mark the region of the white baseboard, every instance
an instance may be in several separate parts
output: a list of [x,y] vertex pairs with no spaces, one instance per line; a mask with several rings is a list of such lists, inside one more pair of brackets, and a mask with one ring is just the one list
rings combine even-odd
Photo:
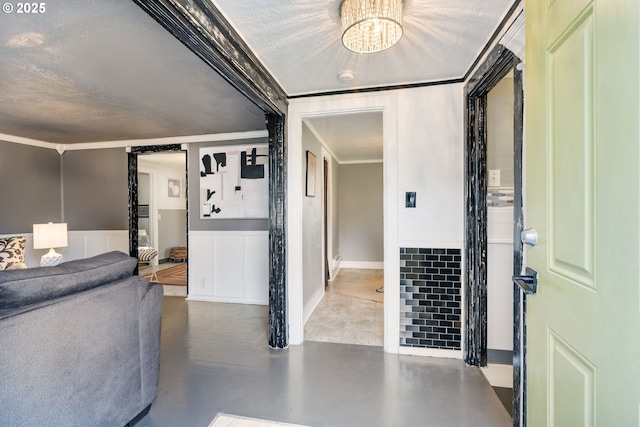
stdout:
[[342,254],[338,254],[334,258],[333,257],[331,270],[329,276],[330,276],[329,281],[333,281],[336,278],[340,271],[341,267],[342,258]]
[[221,297],[215,297],[189,294],[186,299],[189,301],[198,301],[211,302],[230,303],[245,304],[254,305],[267,305],[270,303],[267,301],[257,299],[247,298]]
[[333,262],[332,269],[336,269],[337,268],[339,269],[341,261],[342,261],[342,254],[340,253],[333,258]]
[[303,311],[303,324],[307,324],[306,323],[324,296],[324,287],[320,287],[308,301],[304,304]]
[[381,262],[373,261],[348,261],[342,260],[340,263],[340,268],[355,269],[384,269],[384,262],[380,261]]
[[456,350],[434,349],[430,348],[410,347],[406,347],[400,346],[398,349],[398,354],[407,355],[418,356],[435,357],[442,358],[461,359],[463,358],[463,354],[461,350]]

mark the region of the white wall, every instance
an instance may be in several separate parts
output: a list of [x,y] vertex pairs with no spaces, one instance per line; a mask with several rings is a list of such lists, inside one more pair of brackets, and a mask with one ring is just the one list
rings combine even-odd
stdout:
[[[322,156],[323,152],[321,143],[309,129],[306,124],[303,124],[302,133],[302,158],[298,161],[302,162],[302,168],[306,170],[306,152],[309,151],[316,156],[316,163],[315,180],[316,186],[315,197],[304,196],[302,203],[304,224],[303,229],[303,300],[305,321],[307,320],[321,299],[324,294],[324,264],[322,255],[323,237],[323,160]],[[306,173],[301,184],[304,189],[306,182]]]
[[267,305],[269,290],[269,236],[268,231],[211,231],[191,230],[189,234],[189,300],[194,300],[224,302]]
[[487,348],[493,350],[504,350],[511,351],[513,347],[513,285],[512,281],[513,261],[513,207],[489,207],[487,218],[487,312]]
[[[103,253],[117,250],[129,254],[129,237],[128,230],[92,230],[90,231],[68,231],[68,246],[64,248],[55,248],[57,252],[63,255],[63,262],[78,259],[90,257]],[[40,266],[40,260],[41,256],[48,252],[48,249],[33,249],[33,233],[20,233],[18,234],[10,234],[0,235],[1,237],[24,236],[26,240],[25,253],[25,263],[30,268]]]
[[513,159],[514,133],[513,113],[514,109],[514,83],[512,73],[508,73],[487,95],[487,170],[500,170],[500,181],[497,186],[513,187],[514,183],[514,163]]
[[[186,178],[186,158],[185,154],[147,154],[138,156],[138,169],[140,173],[149,173],[150,205],[149,219],[150,229],[146,231],[151,237],[151,245],[155,248],[161,248],[163,242],[159,242],[159,235],[158,230],[160,218],[158,212],[160,210],[184,210],[186,216],[186,195],[184,191],[184,181]],[[168,197],[168,179],[180,181],[181,188],[179,197]],[[181,163],[173,164],[162,162],[162,156],[183,156],[185,160]],[[186,228],[184,231],[186,236]]]
[[[398,131],[398,199],[396,203],[399,210],[399,241],[401,247],[438,248],[463,248],[464,230],[464,174],[463,125],[464,121],[463,100],[463,84],[455,84],[404,90],[399,92],[398,113],[399,120]],[[416,208],[405,208],[405,192],[417,192]]]
[[[513,347],[513,285],[512,281],[513,263],[513,207],[487,207],[487,235],[488,239],[487,252],[487,348],[491,350],[500,350],[511,351]],[[514,188],[514,124],[513,120],[514,98],[513,74],[509,73],[487,95],[487,170],[500,170],[500,181],[497,186]]]
[[[294,99],[289,104],[288,145],[288,279],[290,342],[293,346],[303,341],[302,258],[300,254],[302,250],[302,170],[300,166],[303,117],[362,111],[383,111],[384,155],[384,185],[385,295],[399,295],[399,247],[404,246],[462,248],[464,232],[463,141],[463,83],[403,90]],[[399,298],[385,298],[385,352],[407,353],[415,350],[399,347]],[[417,209],[404,209],[405,191],[417,191]]]

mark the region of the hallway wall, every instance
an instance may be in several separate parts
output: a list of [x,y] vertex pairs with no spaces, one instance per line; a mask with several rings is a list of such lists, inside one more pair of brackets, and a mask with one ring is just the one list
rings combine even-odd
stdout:
[[[316,156],[316,167],[315,176],[316,190],[315,197],[304,196],[302,201],[303,217],[304,224],[303,229],[303,299],[305,307],[313,304],[324,292],[322,246],[323,242],[322,225],[323,214],[322,207],[323,170],[322,147],[320,142],[309,129],[306,124],[303,124],[302,135],[302,168],[306,171],[306,156],[307,150]],[[303,176],[303,189],[306,183],[306,176]]]
[[[339,166],[338,210],[339,250],[342,255],[342,266],[358,268],[357,262],[371,263],[375,262],[382,263],[384,258],[383,213],[383,163],[364,163],[362,164],[343,164]],[[365,267],[365,263],[359,267]]]
[[[456,83],[397,90],[291,99],[289,104],[288,143],[289,168],[288,177],[288,279],[290,343],[294,345],[303,342],[304,322],[302,295],[302,241],[298,234],[303,227],[300,194],[303,173],[299,159],[302,158],[302,118],[320,115],[339,114],[361,111],[382,111],[384,127],[384,179],[383,186],[385,295],[400,295],[400,248],[462,249],[464,238],[464,132],[463,83]],[[385,302],[385,351],[397,353],[435,355],[461,357],[461,351],[399,348],[400,317],[400,300],[387,298]],[[405,208],[405,192],[417,192],[417,204],[415,208]]]

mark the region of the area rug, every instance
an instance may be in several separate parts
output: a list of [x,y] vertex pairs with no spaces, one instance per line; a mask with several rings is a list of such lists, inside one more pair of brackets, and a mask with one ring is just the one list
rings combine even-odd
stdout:
[[384,285],[384,276],[380,276],[364,281],[360,282],[354,285],[338,289],[336,291],[343,294],[355,297],[374,301],[382,303],[384,299],[384,294],[375,291]]
[[310,427],[297,424],[293,424],[270,421],[240,416],[218,413],[211,423],[210,422],[209,427]]
[[[156,271],[157,279],[152,281],[159,283],[163,285],[182,286],[187,286],[187,263],[179,263],[175,265],[168,268]],[[146,278],[151,281],[151,273],[145,275],[145,279]]]

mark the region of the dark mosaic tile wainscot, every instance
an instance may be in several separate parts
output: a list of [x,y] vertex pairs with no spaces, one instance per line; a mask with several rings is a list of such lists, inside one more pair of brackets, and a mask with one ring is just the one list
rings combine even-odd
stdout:
[[461,350],[461,249],[413,248],[400,248],[400,346],[457,350]]

